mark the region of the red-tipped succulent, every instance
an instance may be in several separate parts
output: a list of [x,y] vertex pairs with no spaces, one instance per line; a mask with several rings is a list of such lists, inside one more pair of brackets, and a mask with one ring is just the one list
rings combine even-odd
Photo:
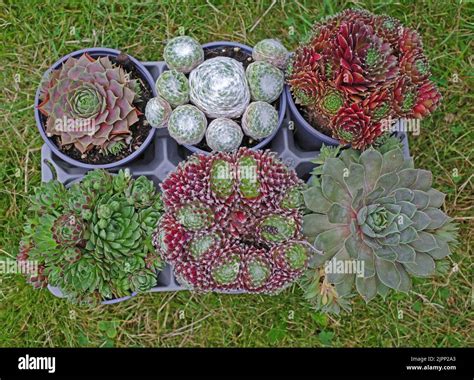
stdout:
[[299,277],[307,266],[310,255],[309,245],[302,237],[301,227],[302,215],[302,192],[304,185],[295,172],[280,161],[269,151],[254,151],[242,148],[236,152],[207,155],[194,155],[180,165],[161,185],[166,212],[160,221],[153,239],[154,245],[165,260],[174,266],[175,274],[181,283],[199,291],[243,291],[255,293],[274,293],[283,289]]
[[415,30],[402,26],[398,20],[386,15],[374,15],[367,11],[349,9],[315,24],[311,39],[297,49],[293,57],[288,76],[288,82],[295,100],[303,109],[309,124],[324,129],[329,128],[333,137],[338,139],[343,143],[350,143],[354,148],[365,149],[386,130],[380,127],[382,119],[405,117],[410,118],[421,118],[429,115],[438,106],[441,96],[433,83],[429,81],[430,73],[428,61],[424,54],[421,38]]
[[131,139],[130,127],[139,120],[139,112],[133,104],[137,96],[138,86],[136,80],[130,80],[122,67],[114,65],[108,57],[93,58],[86,53],[77,58],[69,57],[60,68],[52,71],[49,77],[42,87],[42,101],[38,106],[39,111],[47,117],[45,131],[49,137],[58,136],[61,145],[74,145],[82,154],[88,151],[97,146],[102,151],[111,150],[116,143],[126,141]]

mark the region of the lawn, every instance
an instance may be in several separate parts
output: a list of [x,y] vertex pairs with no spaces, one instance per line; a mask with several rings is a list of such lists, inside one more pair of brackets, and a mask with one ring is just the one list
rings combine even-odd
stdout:
[[473,97],[472,93],[474,56],[472,48],[474,6],[465,1],[305,1],[217,0],[161,1],[48,1],[4,0],[0,2],[1,64],[0,73],[3,85],[1,93],[0,172],[0,256],[15,258],[27,205],[27,196],[40,182],[40,149],[43,142],[37,130],[33,114],[34,94],[44,71],[61,56],[81,48],[99,46],[121,49],[142,60],[161,60],[164,43],[169,38],[183,33],[193,36],[203,43],[218,40],[232,40],[252,45],[266,37],[279,38],[292,50],[320,17],[354,6],[397,17],[406,25],[416,28],[423,37],[426,52],[432,64],[432,72],[444,98],[442,106],[429,118],[422,122],[420,136],[410,136],[410,146],[416,165],[433,171],[435,187],[447,194],[445,209],[460,225],[461,243],[435,278],[415,281],[414,290],[408,294],[391,294],[384,302],[380,297],[367,305],[360,299],[354,302],[352,314],[329,316],[315,312],[302,298],[302,292],[296,285],[278,296],[195,294],[187,292],[139,295],[130,301],[110,306],[87,309],[70,305],[45,291],[34,291],[20,275],[4,274],[0,275],[0,346],[246,346],[347,346],[435,346],[442,347],[473,346],[473,214]]

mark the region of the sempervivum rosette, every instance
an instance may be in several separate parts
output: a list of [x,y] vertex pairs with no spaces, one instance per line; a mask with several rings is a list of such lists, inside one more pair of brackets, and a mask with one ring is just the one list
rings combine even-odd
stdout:
[[219,153],[211,155],[194,155],[180,165],[161,185],[166,212],[160,221],[154,236],[155,247],[165,260],[174,266],[176,276],[183,284],[200,291],[237,291],[274,293],[284,288],[301,275],[308,262],[310,251],[301,234],[303,182],[298,179],[295,172],[287,167],[270,152],[254,152],[244,147],[233,153]]
[[43,287],[47,285],[59,288],[65,297],[74,302],[85,303],[94,303],[110,298],[127,296],[134,292],[147,291],[156,284],[157,270],[162,268],[163,262],[153,249],[151,236],[163,212],[161,199],[152,181],[144,177],[133,179],[128,171],[121,171],[115,175],[102,170],[95,170],[87,173],[81,182],[72,184],[67,190],[61,183],[54,181],[46,183],[31,197],[32,205],[31,209],[32,215],[28,218],[17,261],[23,265],[30,263],[38,263],[37,268],[30,268],[25,273],[29,282],[35,287]]
[[[411,289],[411,276],[426,277],[435,273],[435,260],[443,259],[451,253],[450,245],[456,244],[456,227],[441,209],[445,195],[432,188],[432,175],[430,171],[413,168],[413,159],[405,159],[400,147],[385,143],[378,151],[371,148],[361,153],[352,149],[346,149],[337,157],[337,150],[332,155],[323,150],[322,166],[318,169],[312,185],[304,194],[306,206],[313,212],[304,216],[304,234],[321,254],[315,256],[315,267],[330,263],[324,285],[320,289],[322,295],[330,287],[335,300],[350,295],[354,286],[359,294],[368,302],[378,294],[385,296],[390,289],[407,292]],[[314,282],[307,289],[314,288]],[[342,266],[344,270],[337,270]]]
[[188,36],[179,36],[172,39],[166,44],[163,55],[165,61],[170,68],[183,73],[188,73],[204,61],[204,51],[200,44],[194,39]]
[[47,117],[45,131],[48,136],[59,136],[61,145],[73,144],[82,154],[97,146],[102,150],[111,149],[115,143],[129,139],[131,135],[130,127],[139,120],[137,110],[133,104],[136,96],[137,84],[135,80],[130,80],[122,68],[114,65],[107,56],[95,59],[87,54],[82,54],[78,59],[71,57],[58,69],[51,72],[42,89],[42,102],[37,106],[41,113]]
[[228,57],[215,57],[204,62],[191,72],[189,77],[190,93],[191,102],[195,105],[210,118],[217,118],[221,117],[232,118],[236,118],[242,115],[246,108],[250,100],[250,94],[244,69],[242,64],[236,60]]
[[[429,81],[430,73],[428,61],[424,54],[421,39],[416,31],[402,26],[398,20],[384,15],[377,16],[363,10],[348,10],[325,19],[314,26],[312,36],[307,43],[302,44],[295,52],[288,75],[288,80],[295,102],[302,106],[307,120],[313,127],[331,131],[332,137],[339,139],[341,143],[350,143],[358,149],[366,149],[385,131],[377,125],[382,119],[390,117],[410,117],[419,118],[426,117],[437,108],[441,97],[434,84]],[[353,118],[347,118],[345,114],[357,106],[369,119],[361,123],[353,124]],[[346,132],[341,137],[341,131],[351,130],[353,141]],[[364,129],[355,133],[356,124]],[[349,121],[349,125],[344,125],[345,121]]]
[[289,56],[289,52],[279,40],[273,39],[265,39],[258,42],[254,47],[252,52],[252,56],[255,61],[265,61],[281,69],[285,69],[286,68]]
[[284,75],[282,71],[268,62],[260,61],[256,61],[249,65],[246,70],[246,74],[251,94],[252,100],[263,101],[271,103],[278,99],[283,90],[284,82]]
[[356,103],[353,103],[351,107],[341,108],[332,120],[332,125],[333,135],[343,144],[351,143],[354,149],[362,149],[367,145],[373,143],[377,137],[381,135],[382,131],[382,124],[379,122],[373,122],[365,110]]
[[206,141],[209,147],[214,151],[222,151],[229,152],[238,149],[243,139],[243,133],[241,127],[237,123],[230,119],[223,118],[219,118],[212,121],[209,125],[206,131]]

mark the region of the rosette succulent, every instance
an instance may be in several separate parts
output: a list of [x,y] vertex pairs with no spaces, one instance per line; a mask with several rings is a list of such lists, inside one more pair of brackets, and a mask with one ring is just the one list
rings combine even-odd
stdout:
[[158,78],[156,82],[156,89],[159,95],[165,100],[173,107],[185,104],[189,102],[189,85],[187,77],[183,73],[173,70],[167,70],[162,73]]
[[250,93],[244,69],[242,64],[236,60],[228,57],[216,57],[207,60],[200,65],[190,73],[189,79],[190,89],[190,100],[195,105],[210,118],[236,118],[242,115],[250,101]]
[[256,61],[249,65],[246,70],[246,74],[251,94],[252,100],[259,101],[263,101],[269,103],[276,101],[280,96],[283,90],[284,82],[284,75],[282,71],[268,62],[260,61]]
[[146,106],[145,111],[145,116],[150,125],[155,128],[159,128],[166,127],[167,123],[172,111],[172,109],[170,105],[167,101],[160,97],[154,97],[149,100]]
[[288,51],[279,40],[273,39],[265,39],[260,41],[253,47],[252,56],[255,61],[265,61],[281,69],[286,69],[287,63],[288,63],[289,53]]
[[[146,291],[156,284],[156,271],[162,268],[163,262],[155,252],[151,242],[151,237],[163,212],[163,203],[152,182],[144,177],[132,179],[129,172],[121,170],[117,175],[112,175],[103,170],[95,170],[87,173],[81,182],[75,183],[66,190],[62,184],[56,181],[51,181],[38,188],[32,198],[31,214],[27,220],[18,258],[19,262],[24,264],[30,261],[38,263],[36,272],[29,271],[25,273],[29,282],[36,287],[44,287],[48,285],[59,288],[65,296],[73,302],[94,303],[107,299],[129,295],[133,292]],[[38,208],[38,200],[42,200]]]
[[180,144],[189,144],[191,145],[199,143],[205,135],[207,124],[207,119],[203,112],[193,105],[184,105],[176,108],[171,115],[168,124],[168,129],[171,137],[175,139]]
[[301,192],[304,185],[295,172],[287,167],[269,151],[252,151],[246,148],[242,148],[232,153],[216,153],[209,155],[194,155],[180,165],[161,185],[166,212],[160,220],[153,239],[156,249],[165,260],[174,266],[175,274],[180,282],[191,288],[201,291],[241,291],[257,293],[275,293],[286,287],[301,275],[308,264],[312,250],[301,234],[302,211]]
[[429,80],[430,74],[428,61],[424,53],[420,37],[416,31],[401,25],[399,21],[385,15],[375,15],[363,10],[347,10],[321,21],[314,26],[311,38],[297,49],[292,59],[288,75],[288,81],[295,101],[303,107],[306,118],[314,128],[329,129],[333,137],[337,139],[343,144],[349,144],[358,149],[365,149],[387,130],[381,127],[381,120],[391,118],[424,118],[435,110],[440,102],[441,96],[433,83]]
[[188,73],[204,61],[204,51],[200,44],[194,39],[188,36],[180,36],[172,39],[165,45],[163,57],[166,63],[170,68],[183,73]]
[[220,151],[229,152],[238,149],[243,139],[243,133],[241,127],[237,123],[230,119],[223,118],[219,118],[212,121],[209,125],[206,131],[206,142],[213,151]]
[[242,118],[242,128],[245,134],[256,140],[260,140],[269,136],[278,128],[279,123],[277,110],[270,104],[262,101],[255,102],[252,102],[247,108]]
[[[426,277],[435,274],[435,262],[448,256],[457,238],[456,227],[448,216],[440,209],[444,200],[444,194],[433,188],[431,171],[413,168],[413,160],[405,158],[400,147],[383,145],[379,151],[371,148],[361,153],[352,149],[343,150],[337,157],[337,150],[326,156],[317,169],[311,186],[303,193],[306,205],[311,212],[304,216],[303,229],[305,235],[319,253],[314,256],[314,266],[309,275],[313,280],[306,284],[307,295],[321,306],[338,311],[337,304],[347,303],[344,299],[352,293],[354,287],[367,303],[378,294],[384,297],[390,289],[407,293],[411,287],[411,277]],[[327,265],[323,283],[318,268]]]
[[42,86],[41,97],[41,102],[38,106],[39,111],[46,117],[45,131],[48,137],[58,136],[61,145],[73,145],[83,154],[97,147],[101,152],[114,151],[113,146],[123,146],[124,142],[128,143],[131,138],[130,127],[139,120],[139,113],[134,104],[139,86],[137,80],[130,80],[123,68],[112,63],[108,56],[94,59],[86,53],[77,58],[69,57],[60,68],[52,71]]

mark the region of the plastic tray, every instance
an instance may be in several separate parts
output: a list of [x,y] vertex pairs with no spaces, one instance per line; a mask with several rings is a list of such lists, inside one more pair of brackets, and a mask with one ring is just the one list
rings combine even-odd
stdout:
[[[193,153],[183,146],[177,144],[169,135],[166,129],[158,129],[150,145],[141,156],[132,161],[129,165],[110,169],[109,172],[118,172],[121,168],[128,167],[133,176],[143,175],[152,180],[157,187],[167,176],[170,172],[174,170],[180,161],[184,160]],[[295,139],[293,122],[289,120],[287,111],[287,116],[278,132],[267,148],[275,151],[285,164],[296,170],[298,176],[304,180],[309,180],[311,170],[316,166],[311,161],[318,155],[320,151],[304,151]],[[55,155],[45,143],[41,151],[41,167],[42,181],[46,182],[55,178],[66,185],[83,177],[88,170],[70,165]],[[172,266],[168,265],[159,273],[156,286],[149,290],[149,292],[157,292],[187,290],[184,286],[180,285],[173,274]],[[142,62],[152,76],[156,80],[165,67],[165,62]],[[408,142],[405,134],[399,134],[402,141],[405,157],[409,156]],[[106,301],[102,304],[112,304],[126,300],[136,295],[136,293],[126,297]],[[56,296],[63,297],[60,289],[48,286],[49,290]],[[236,292],[224,292],[235,294],[242,293],[240,290]]]

